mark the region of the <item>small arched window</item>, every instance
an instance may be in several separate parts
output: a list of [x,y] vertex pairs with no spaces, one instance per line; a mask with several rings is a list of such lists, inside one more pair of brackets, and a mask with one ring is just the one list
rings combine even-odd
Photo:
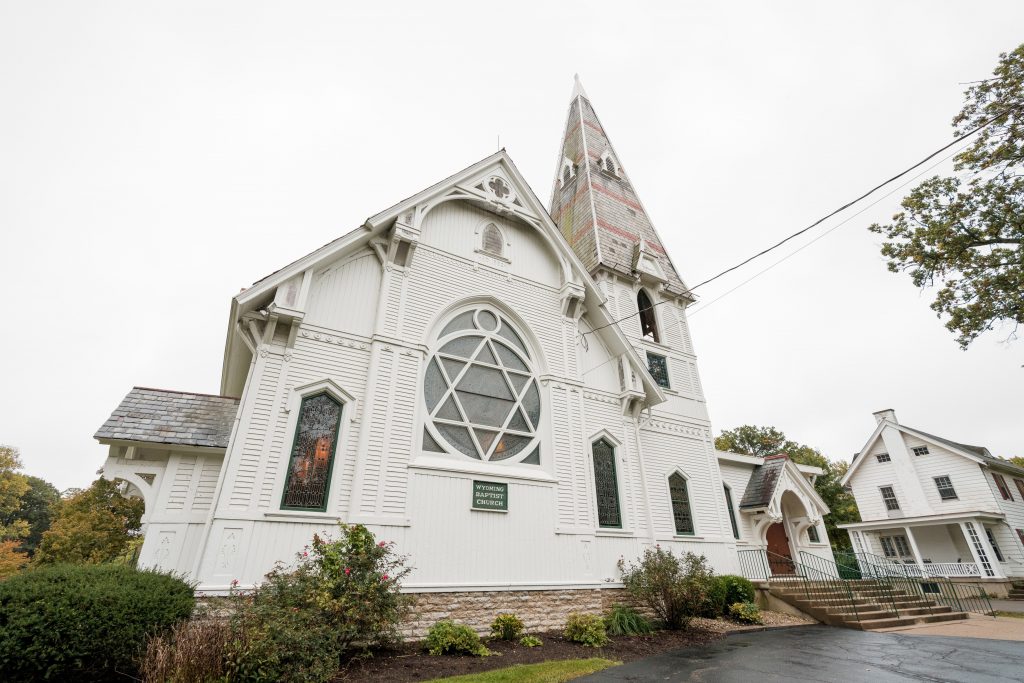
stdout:
[[486,253],[497,256],[503,256],[504,239],[500,230],[492,223],[485,226],[482,235],[482,248]]
[[645,290],[641,289],[638,293],[637,298],[637,302],[640,320],[642,337],[651,339],[656,343],[660,341],[653,305]]
[[730,488],[728,485],[723,485],[725,501],[729,514],[733,536],[736,540],[740,538],[735,511]]
[[607,439],[602,438],[592,443],[592,454],[594,471],[598,518],[598,526],[608,528],[622,528],[622,522],[617,479],[614,447]]

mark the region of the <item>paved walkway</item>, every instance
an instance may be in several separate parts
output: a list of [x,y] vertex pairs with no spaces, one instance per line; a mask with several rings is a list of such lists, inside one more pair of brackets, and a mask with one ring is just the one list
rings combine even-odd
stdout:
[[824,682],[861,683],[885,683],[909,681],[991,683],[1007,681],[1024,681],[1024,670],[1021,666],[1022,647],[1016,642],[962,638],[909,636],[897,633],[866,632],[819,625],[741,634],[724,638],[707,646],[683,649],[614,667],[578,680],[596,683],[612,681],[704,681],[717,683]]
[[1024,600],[991,599],[990,599],[993,609],[1002,611],[1017,612],[1024,612]]
[[[991,639],[1015,641],[1024,641],[1024,618],[1006,617],[989,617],[972,614],[969,619],[963,621],[931,623],[877,630],[881,633],[898,633],[910,636],[943,636]],[[1021,649],[1024,656],[1024,648]]]

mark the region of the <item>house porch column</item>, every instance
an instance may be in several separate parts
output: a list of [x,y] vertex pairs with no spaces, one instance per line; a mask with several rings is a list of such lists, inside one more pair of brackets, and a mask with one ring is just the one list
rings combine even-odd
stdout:
[[904,526],[903,528],[907,536],[908,541],[918,567],[923,575],[925,574],[924,564],[911,527],[909,526]]
[[980,578],[1002,578],[1002,573],[993,551],[988,542],[983,525],[977,519],[959,523],[960,528],[979,570]]

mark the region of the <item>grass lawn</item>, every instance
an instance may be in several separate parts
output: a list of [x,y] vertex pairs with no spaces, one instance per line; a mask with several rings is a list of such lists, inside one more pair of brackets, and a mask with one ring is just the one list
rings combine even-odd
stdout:
[[1024,612],[1005,611],[1001,610],[993,611],[993,615],[999,617],[1007,617],[1020,619],[1024,619]]
[[475,674],[437,679],[432,683],[559,683],[602,670],[621,663],[599,658],[591,658],[543,662],[535,664],[521,665]]

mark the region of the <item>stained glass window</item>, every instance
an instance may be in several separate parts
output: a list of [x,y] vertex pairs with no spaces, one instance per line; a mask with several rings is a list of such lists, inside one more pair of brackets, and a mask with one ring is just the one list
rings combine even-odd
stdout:
[[424,379],[424,397],[429,416],[427,433],[433,443],[425,441],[425,448],[434,444],[445,452],[457,452],[474,459],[489,461],[522,460],[532,458],[541,416],[541,399],[536,375],[532,369],[532,360],[520,336],[504,316],[485,307],[459,314],[445,326],[438,341],[439,349],[428,364]]
[[656,342],[659,342],[659,337],[653,305],[649,297],[642,288],[638,293],[637,298],[638,309],[642,336],[645,338],[649,338]]
[[327,394],[320,394],[302,399],[282,503],[282,508],[315,509],[321,510],[326,509],[329,483],[336,448],[342,410],[342,405]]
[[592,448],[597,502],[598,522],[600,527],[622,527],[617,481],[614,448],[607,440],[601,439],[593,443]]
[[734,508],[730,488],[727,486],[723,486],[726,505],[728,510],[733,534],[735,539],[739,539],[740,537]]
[[694,535],[694,526],[688,494],[687,480],[677,472],[669,476],[669,488],[676,534]]
[[669,376],[667,365],[667,359],[663,356],[647,352],[648,366],[650,373],[658,385],[666,388],[670,388]]

